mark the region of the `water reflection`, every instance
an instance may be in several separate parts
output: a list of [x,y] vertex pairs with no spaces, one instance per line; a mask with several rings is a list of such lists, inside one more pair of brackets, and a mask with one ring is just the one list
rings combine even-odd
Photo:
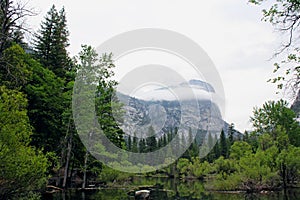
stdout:
[[204,183],[198,180],[192,181],[182,181],[177,179],[155,178],[150,178],[138,177],[134,179],[132,184],[128,185],[124,185],[124,188],[116,189],[104,189],[88,191],[70,190],[63,193],[48,194],[43,196],[43,200],[102,200],[131,200],[135,199],[133,193],[134,192],[130,192],[130,188],[136,188],[142,186],[147,187],[145,188],[151,187],[150,199],[155,200],[197,200],[201,199],[210,200],[239,200],[243,199],[248,200],[294,200],[299,199],[300,195],[300,189],[287,190],[285,194],[282,190],[282,192],[274,192],[263,194],[246,194],[242,193],[238,194],[230,193],[231,194],[225,193],[210,192],[205,190]]

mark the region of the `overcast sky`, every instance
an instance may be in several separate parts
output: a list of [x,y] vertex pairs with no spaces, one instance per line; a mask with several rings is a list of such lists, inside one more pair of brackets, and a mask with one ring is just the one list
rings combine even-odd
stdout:
[[53,3],[59,8],[65,6],[70,34],[70,55],[76,55],[80,50],[81,44],[87,44],[97,47],[103,42],[115,35],[128,31],[140,28],[160,28],[167,29],[181,33],[198,43],[207,53],[213,61],[222,79],[226,98],[226,111],[225,118],[228,123],[233,122],[240,131],[251,128],[249,120],[254,106],[261,106],[265,101],[279,98],[283,95],[276,95],[276,85],[265,82],[272,76],[274,60],[270,60],[274,52],[279,46],[278,35],[268,23],[261,22],[261,7],[251,5],[245,0],[228,0],[224,1],[216,0],[203,1],[199,0],[150,0],[87,0],[83,1],[67,0],[55,0],[51,1],[32,0],[28,3],[38,11],[39,15],[27,21],[35,31],[39,28],[40,22]]

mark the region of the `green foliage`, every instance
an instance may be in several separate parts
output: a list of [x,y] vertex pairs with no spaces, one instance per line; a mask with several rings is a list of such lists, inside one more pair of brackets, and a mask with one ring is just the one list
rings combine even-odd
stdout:
[[[264,104],[262,108],[256,108],[254,111],[254,117],[252,118],[253,126],[257,129],[250,136],[247,142],[237,141],[230,147],[230,158],[228,159],[220,158],[214,162],[218,178],[215,182],[215,187],[218,189],[231,190],[235,189],[253,191],[257,191],[267,189],[273,189],[282,186],[285,188],[296,183],[299,178],[299,159],[296,155],[300,155],[299,147],[293,146],[298,144],[295,140],[295,134],[299,134],[299,124],[294,119],[295,115],[291,110],[286,107],[286,102],[282,101],[277,102],[269,102]],[[290,142],[291,139],[294,143]]]
[[112,54],[105,54],[100,57],[99,64],[100,71],[99,75],[97,79],[98,83],[96,94],[96,112],[100,126],[104,133],[108,138],[112,142],[117,146],[124,149],[125,147],[125,142],[123,136],[124,135],[123,131],[119,128],[118,123],[122,122],[123,109],[122,108],[123,104],[117,98],[115,93],[115,89],[117,82],[111,79],[114,75],[113,69],[115,66],[112,59]]
[[106,166],[104,166],[99,176],[99,180],[100,180],[104,182],[110,182],[110,183],[123,181],[128,180],[131,176],[130,174],[118,171]]
[[261,134],[264,133],[271,133],[273,139],[277,139],[276,128],[280,127],[285,130],[288,135],[291,144],[296,146],[300,146],[300,127],[299,123],[295,119],[296,115],[292,110],[287,107],[288,106],[287,102],[281,100],[277,102],[273,101],[266,102],[261,108],[255,108],[253,114],[254,115],[251,119],[256,132]]
[[286,184],[294,184],[299,180],[300,170],[300,162],[299,157],[300,153],[300,149],[299,147],[289,146],[288,148],[280,152],[280,153],[276,159],[277,167],[279,168],[280,176],[282,177],[282,181]]
[[234,124],[232,123],[231,123],[228,128],[228,138],[230,145],[229,143],[230,147],[233,143],[234,141],[234,132],[235,132],[234,128]]
[[223,130],[222,129],[220,136],[220,144],[221,156],[225,157],[226,159],[228,155],[228,148],[225,134]]
[[45,151],[49,152],[51,151],[60,152],[59,145],[64,134],[62,130],[64,128],[62,122],[62,115],[66,106],[63,94],[64,82],[59,78],[51,71],[47,69],[42,67],[38,62],[28,56],[28,60],[32,73],[30,80],[26,86],[25,85],[24,91],[27,95],[29,102],[28,110],[29,110],[28,114],[32,125],[34,128],[34,133],[32,137],[32,144],[38,147],[43,147]]
[[199,157],[197,157],[192,159],[192,166],[190,167],[191,173],[191,175],[197,178],[202,178],[209,173],[210,173],[211,169],[212,169],[210,164],[206,161],[202,162],[200,161]]
[[239,160],[240,158],[249,154],[252,153],[252,149],[250,145],[248,143],[240,141],[236,141],[231,147],[230,152],[230,158],[235,160]]
[[26,55],[24,50],[18,45],[12,45],[12,46],[6,49],[3,53],[2,62],[1,60],[0,77],[0,84],[5,85],[9,88],[12,89],[17,89],[23,87],[29,81],[30,77],[32,74],[30,67],[30,62],[28,62],[28,55]]
[[146,139],[147,152],[151,152],[157,149],[157,141],[155,137],[155,131],[152,126],[150,126],[148,132],[148,137]]
[[184,176],[186,176],[190,175],[190,166],[191,164],[189,160],[185,158],[180,158],[177,163],[177,166],[176,166],[179,171],[180,174]]
[[70,68],[70,59],[66,49],[69,45],[68,40],[69,33],[67,29],[65,9],[63,8],[58,12],[55,6],[53,5],[47,14],[45,18],[44,22],[42,22],[41,27],[37,36],[35,40],[35,45],[36,55],[39,60],[43,66],[48,68],[54,72],[58,77],[65,78],[66,71]]
[[9,90],[2,86],[0,88],[0,147],[1,145],[0,152],[0,198],[6,198],[13,195],[25,193],[31,190],[36,190],[45,186],[46,182],[46,172],[48,165],[46,157],[39,151],[34,148],[29,146],[31,133],[32,134],[26,109],[27,101],[23,94],[14,90]]

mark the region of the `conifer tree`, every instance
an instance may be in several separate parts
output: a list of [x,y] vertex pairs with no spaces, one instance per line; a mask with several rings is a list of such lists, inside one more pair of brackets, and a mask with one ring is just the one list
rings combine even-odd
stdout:
[[157,148],[157,142],[155,136],[155,132],[152,126],[150,126],[148,132],[148,136],[150,136],[146,139],[147,151],[151,152],[152,151],[156,150]]
[[220,140],[220,145],[221,157],[222,155],[225,159],[228,155],[228,148],[226,138],[224,131],[224,130],[221,131]]
[[48,68],[54,72],[58,77],[64,78],[66,70],[69,70],[71,65],[70,59],[68,55],[67,48],[69,46],[68,39],[69,33],[67,27],[66,14],[64,8],[63,8],[58,12],[55,6],[53,5],[46,15],[45,19],[42,23],[38,34],[35,39],[35,47],[36,55],[39,60],[43,66]]
[[138,143],[136,135],[136,134],[135,132],[132,140],[132,152],[136,152],[134,153],[138,152]]
[[234,140],[234,125],[235,124],[231,123],[228,128],[228,135],[229,145],[231,146],[233,144]]

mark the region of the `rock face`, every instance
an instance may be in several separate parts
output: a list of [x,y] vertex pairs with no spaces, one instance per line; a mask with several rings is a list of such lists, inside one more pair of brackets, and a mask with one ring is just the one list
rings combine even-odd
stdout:
[[[170,131],[174,130],[174,128],[180,129],[183,136],[187,136],[192,129],[195,134],[211,133],[219,137],[222,128],[227,135],[229,124],[222,120],[222,116],[218,107],[216,104],[208,100],[196,100],[198,101],[190,100],[177,101],[157,100],[143,100],[135,98],[122,94],[118,94],[119,100],[124,103],[124,107],[125,115],[122,120],[117,121],[124,121],[120,125],[124,132],[133,136],[134,135],[139,138],[149,137],[148,132],[150,125],[154,130],[157,138]],[[234,135],[237,136],[242,135],[237,130]],[[197,137],[206,138],[205,134]]]
[[299,119],[300,117],[300,90],[299,90],[296,98],[291,107],[291,108],[298,116]]

